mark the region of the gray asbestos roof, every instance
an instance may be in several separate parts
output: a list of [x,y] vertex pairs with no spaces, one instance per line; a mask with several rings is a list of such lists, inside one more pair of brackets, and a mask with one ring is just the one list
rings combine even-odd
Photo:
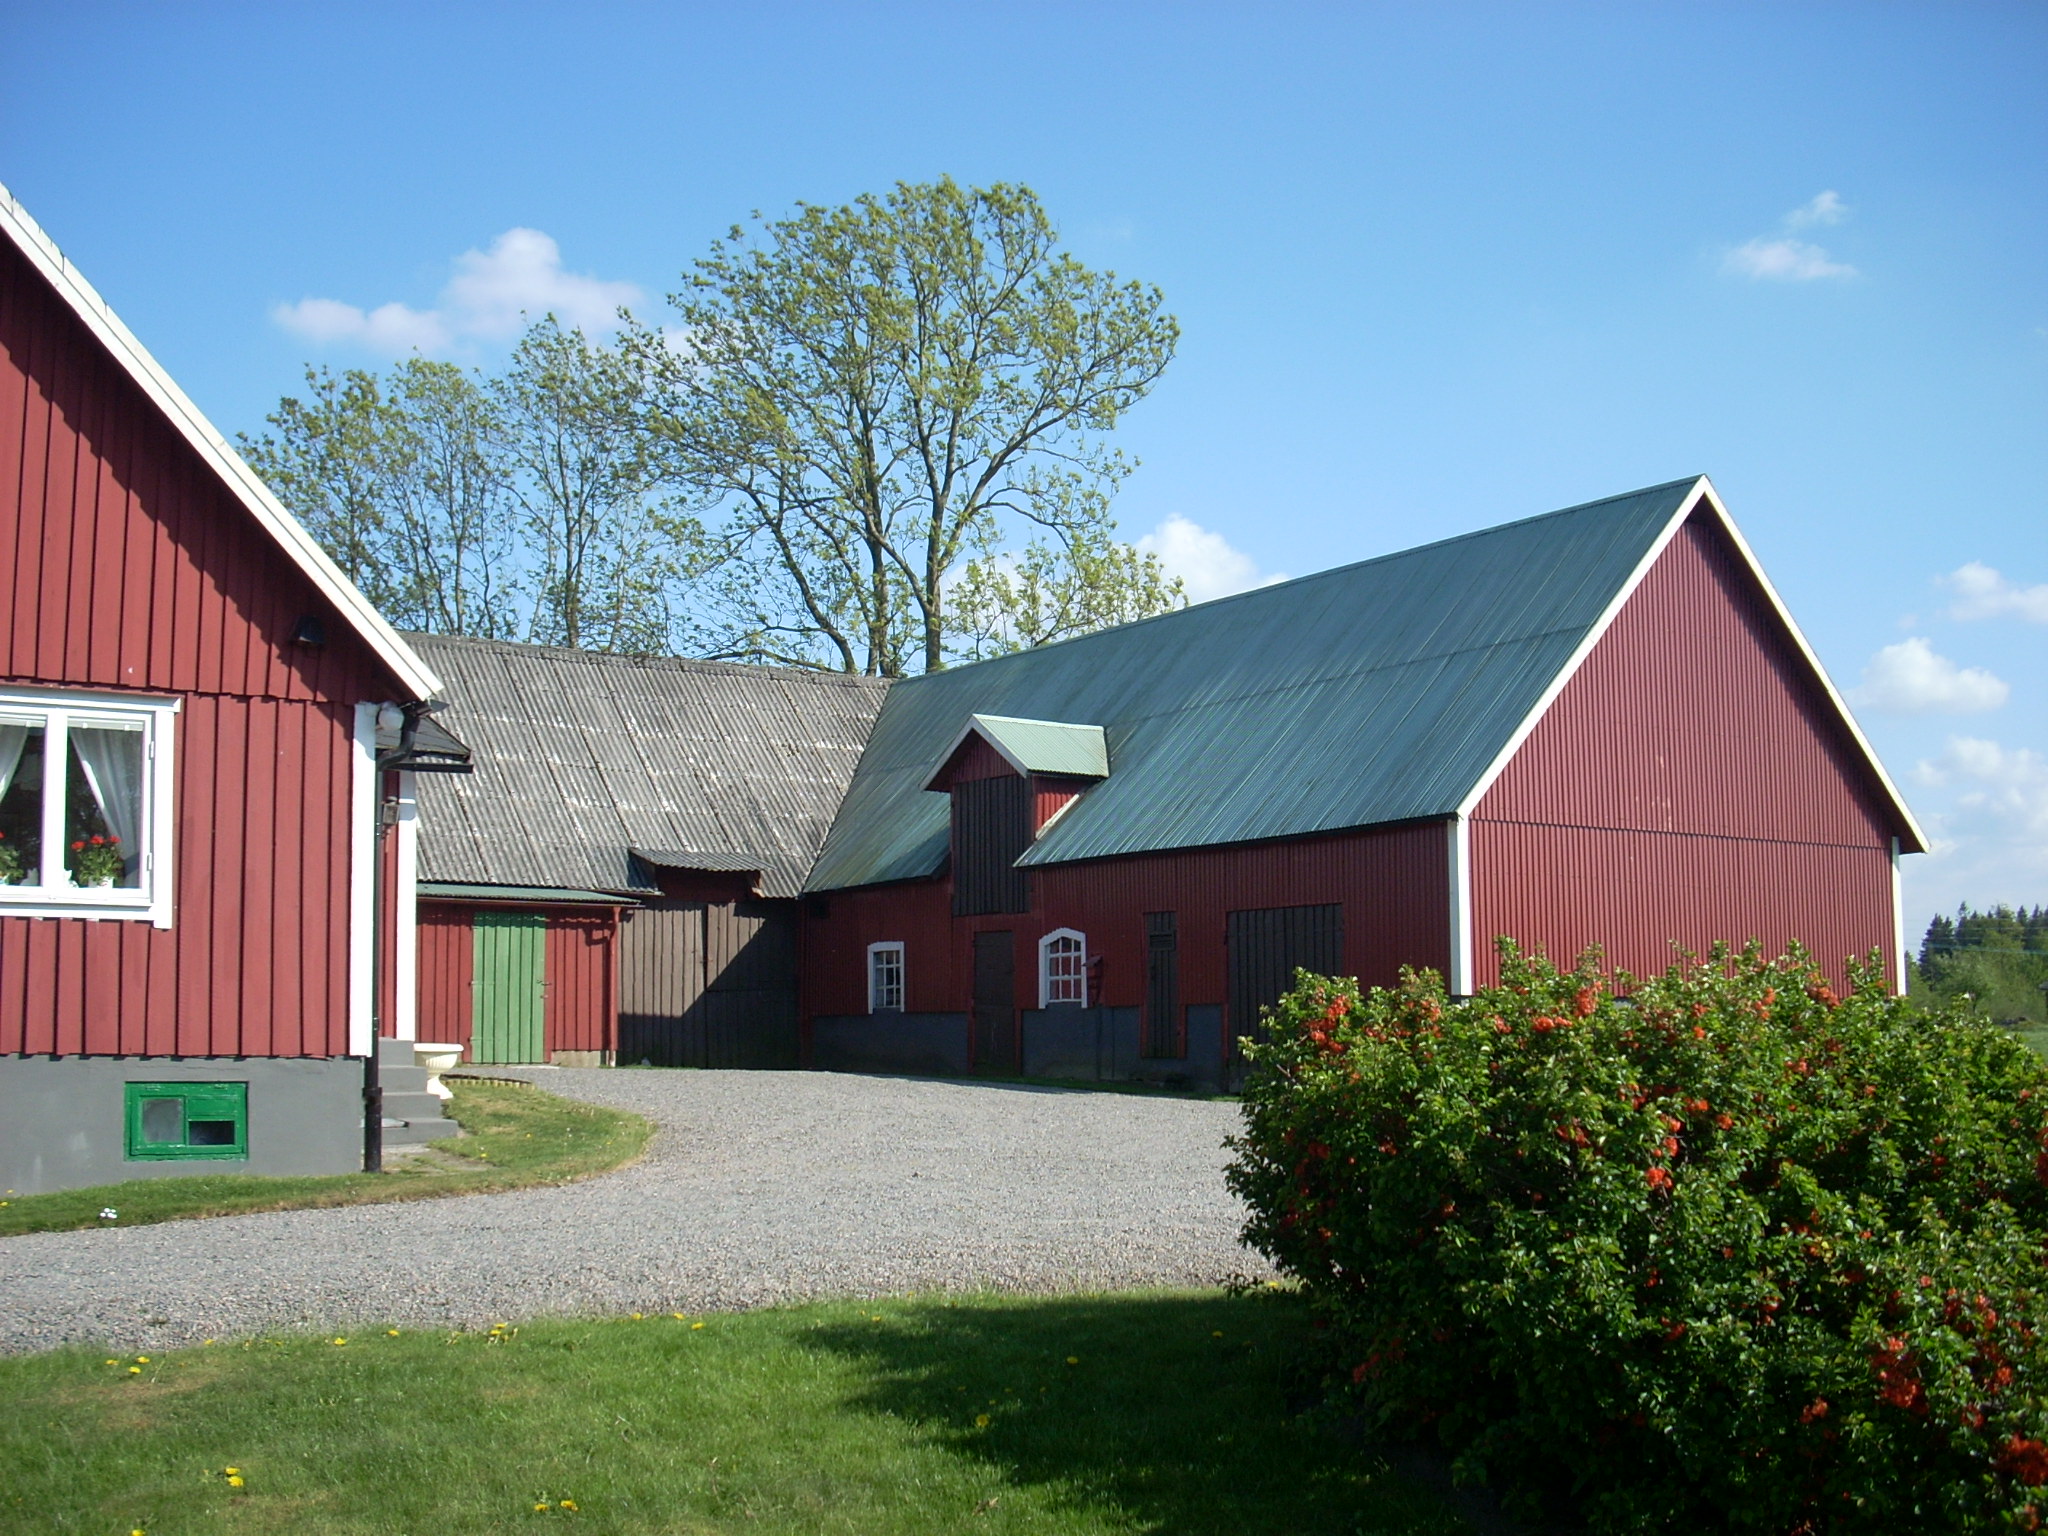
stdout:
[[1018,861],[1027,865],[1271,838],[1454,814],[1701,483],[1686,479],[1306,577],[1054,645],[894,685],[808,885],[817,891],[929,875],[940,869],[948,843],[948,797],[925,791],[937,750],[958,737],[973,713],[1100,725],[1106,733],[1110,771]]
[[406,639],[443,681],[448,708],[434,717],[474,751],[475,774],[419,777],[421,881],[652,894],[658,887],[632,849],[658,850],[661,862],[696,868],[761,870],[763,895],[793,898],[799,891],[845,790],[887,686],[875,680],[733,664],[625,657],[493,641],[414,635]]

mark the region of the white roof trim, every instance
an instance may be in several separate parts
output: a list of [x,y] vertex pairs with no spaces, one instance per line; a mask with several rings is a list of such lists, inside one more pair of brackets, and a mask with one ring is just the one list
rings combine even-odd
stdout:
[[1454,815],[1468,818],[1614,622],[1621,610],[1688,519],[1703,503],[1711,509],[1798,649],[1906,829],[1924,851],[1927,839],[1817,656],[1805,638],[1706,476],[1698,478],[1656,539],[1491,764],[1464,797]]
[[288,557],[300,569],[415,698],[425,699],[441,691],[440,681],[253,472],[6,188],[0,183],[0,227],[43,276]]

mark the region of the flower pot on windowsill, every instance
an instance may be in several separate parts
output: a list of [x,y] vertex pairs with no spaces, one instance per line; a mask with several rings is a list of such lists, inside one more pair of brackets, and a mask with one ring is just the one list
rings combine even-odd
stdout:
[[78,882],[81,888],[88,889],[111,889],[115,883],[115,876],[103,876],[98,878],[88,879]]

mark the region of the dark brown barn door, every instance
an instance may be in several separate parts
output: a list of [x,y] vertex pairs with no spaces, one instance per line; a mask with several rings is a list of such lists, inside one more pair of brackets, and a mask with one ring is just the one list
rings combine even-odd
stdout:
[[792,902],[745,902],[707,904],[705,950],[706,986],[702,1004],[705,1066],[734,1068],[795,1068],[799,1057],[795,910]]
[[1032,844],[1032,791],[1030,781],[1014,774],[1001,777],[966,781],[954,786],[951,797],[951,849],[954,915],[1024,912],[1029,908],[1028,875],[1014,863]]
[[1015,1009],[1014,936],[1010,931],[976,933],[974,937],[973,968],[973,1024],[974,1068],[979,1073],[1014,1076],[1018,1071]]
[[1177,915],[1173,912],[1145,913],[1147,935],[1145,1028],[1143,1055],[1150,1058],[1184,1057],[1186,1049],[1180,1026],[1178,978]]
[[1342,904],[1330,904],[1233,911],[1227,915],[1228,973],[1228,1027],[1231,1038],[1264,1035],[1259,1013],[1292,987],[1297,968],[1325,975],[1336,975],[1342,966]]
[[784,902],[721,903],[657,901],[623,913],[620,941],[620,1017],[618,1058],[621,1062],[708,1068],[794,1068],[798,1051],[794,907]]

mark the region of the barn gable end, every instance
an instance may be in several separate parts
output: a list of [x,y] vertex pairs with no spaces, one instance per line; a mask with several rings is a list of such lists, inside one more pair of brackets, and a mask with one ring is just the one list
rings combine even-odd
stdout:
[[1474,981],[1484,985],[1497,974],[1490,940],[1504,933],[1568,962],[1577,935],[1606,935],[1607,962],[1643,974],[1671,963],[1674,943],[1701,950],[1714,940],[1756,937],[1772,950],[1798,938],[1833,972],[1874,933],[1885,933],[1888,965],[1899,963],[1888,873],[1897,837],[1910,852],[1919,838],[1825,679],[1715,504],[1699,500],[1472,809],[1469,828]]

